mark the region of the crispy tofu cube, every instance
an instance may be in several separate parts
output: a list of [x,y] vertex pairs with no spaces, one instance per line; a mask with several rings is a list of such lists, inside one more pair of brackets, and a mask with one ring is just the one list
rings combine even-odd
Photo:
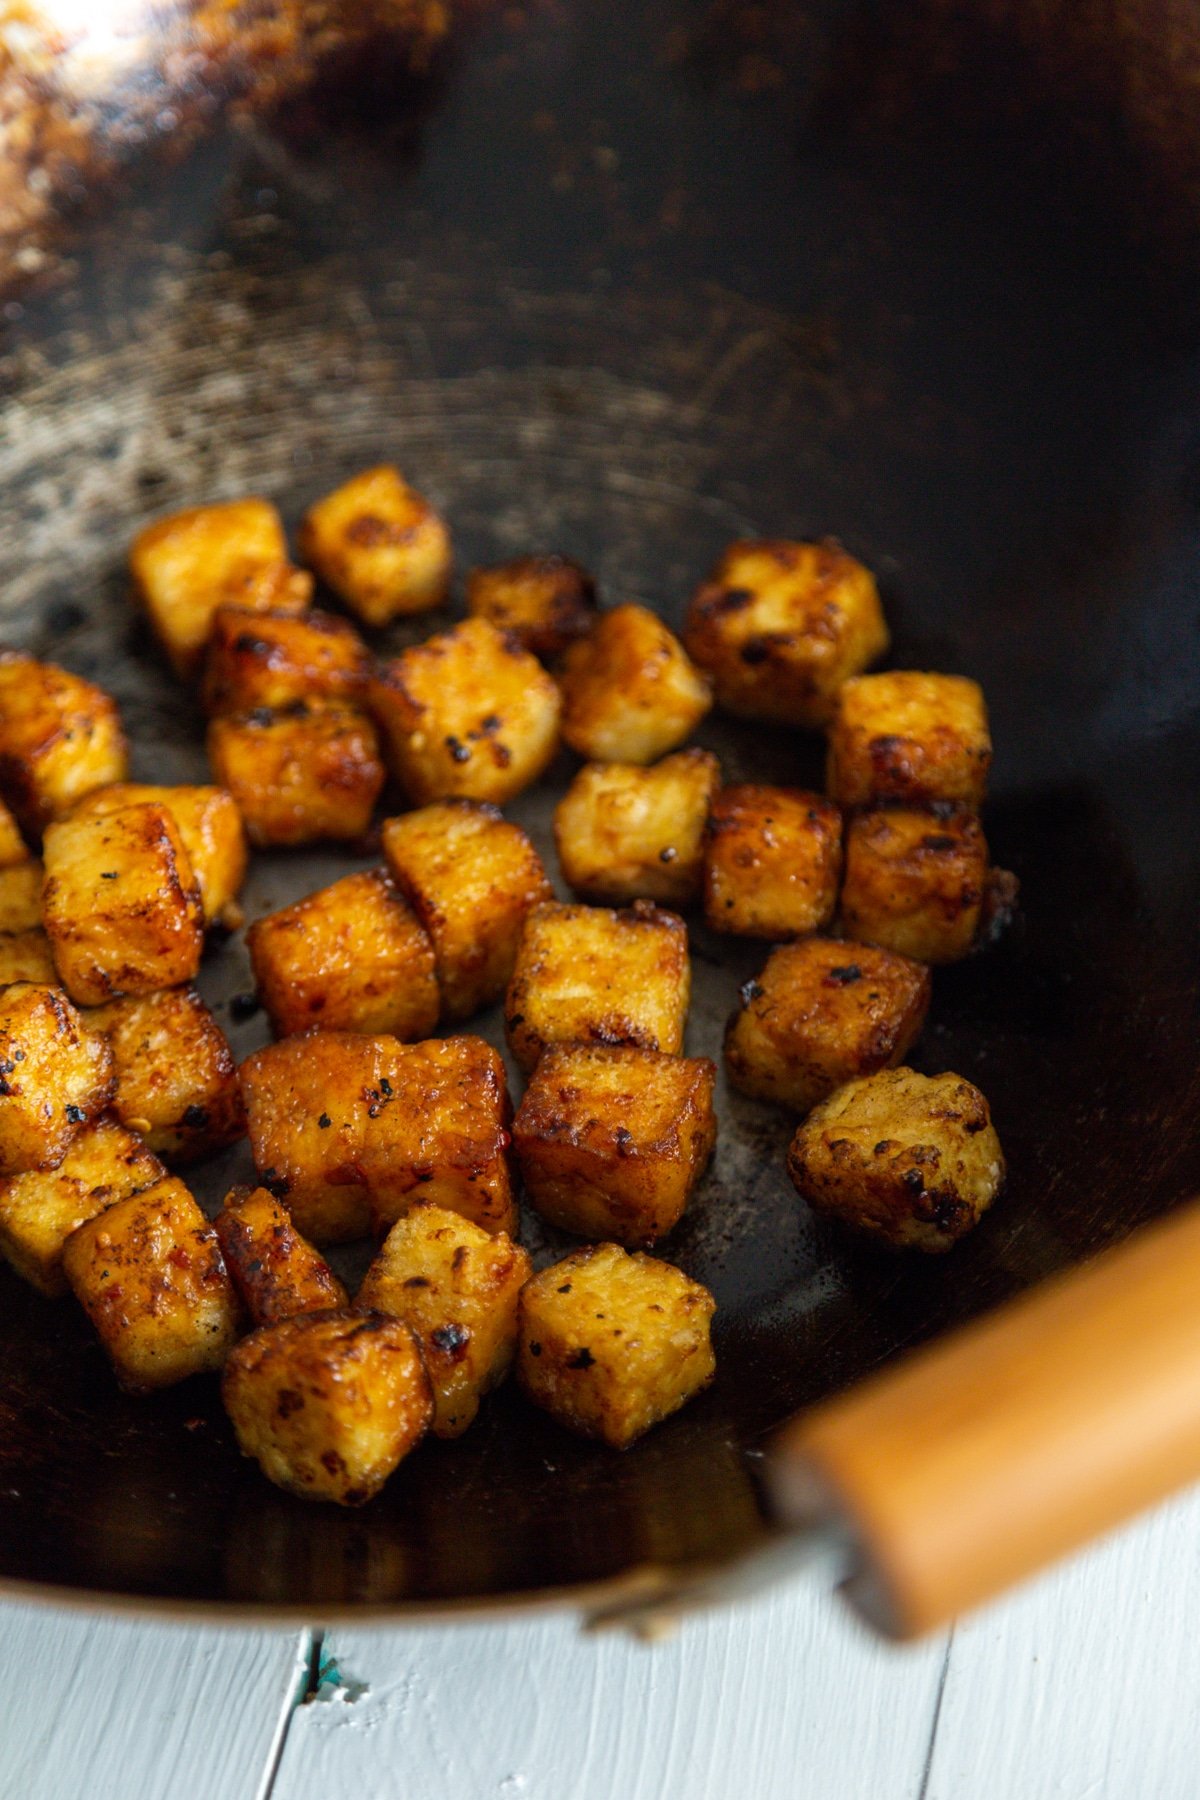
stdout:
[[1000,1192],[1006,1167],[985,1097],[972,1084],[951,1073],[928,1077],[901,1066],[849,1082],[816,1107],[797,1131],[788,1154],[788,1172],[799,1193],[814,1208],[890,1245],[939,1252],[947,1250],[976,1222]]
[[502,804],[535,781],[549,764],[557,748],[561,702],[557,684],[528,651],[483,619],[471,619],[408,650],[384,668],[370,686],[372,707],[380,723],[391,767],[416,805],[455,796]]
[[840,916],[843,935],[854,940],[877,945],[922,962],[937,964],[958,960],[970,951],[979,937],[988,885],[988,847],[978,819],[973,813],[891,808],[862,813],[852,818],[847,828],[845,869]]
[[48,1297],[56,1297],[68,1291],[62,1261],[64,1243],[78,1227],[116,1203],[159,1182],[168,1172],[141,1139],[107,1116],[80,1130],[56,1169],[32,1170],[0,1181],[0,1247],[15,1271]]
[[27,863],[31,860],[29,851],[14,815],[4,803],[0,800],[0,871]]
[[[26,654],[0,652],[0,792],[29,840],[37,842],[48,823],[66,813],[84,795],[105,784],[123,779],[127,771],[127,746],[115,702],[97,686],[54,665],[41,663]],[[10,839],[7,866],[19,860]]]
[[421,612],[440,605],[447,594],[452,563],[450,538],[446,526],[426,500],[407,484],[395,466],[383,465],[363,471],[313,505],[304,516],[299,533],[300,554],[358,617],[371,626],[383,626],[399,616]]
[[672,1054],[681,1051],[691,989],[686,926],[680,918],[643,900],[628,909],[614,910],[548,902],[533,909],[527,917],[505,1003],[506,1034],[511,1051],[523,1070],[531,1071],[548,1043],[576,1043],[656,1049]]
[[56,986],[17,982],[0,990],[0,1177],[59,1166],[80,1128],[102,1113],[114,1089],[112,1052],[104,1039],[88,1030],[77,1011]]
[[681,745],[710,710],[713,698],[707,677],[693,665],[680,641],[652,611],[637,604],[623,604],[602,615],[592,633],[571,647],[564,660],[562,734],[569,746],[588,760],[648,764]]
[[167,807],[144,802],[110,814],[70,816],[48,827],[44,848],[43,921],[62,983],[76,1003],[95,1006],[120,993],[143,994],[190,980],[199,969],[205,932],[198,885],[178,827]]
[[40,861],[30,859],[26,862],[0,871],[0,931],[7,933],[21,933],[33,930],[40,926],[42,917],[42,894],[44,871]]
[[383,869],[348,875],[290,906],[256,921],[245,934],[258,992],[277,1036],[286,1036],[319,1025],[327,1029],[393,1034],[406,1039],[427,1037],[436,1026],[440,1005],[433,946],[416,916]]
[[247,1311],[257,1327],[304,1313],[345,1308],[349,1303],[345,1288],[318,1251],[299,1234],[286,1207],[264,1188],[233,1188],[214,1222],[227,1270]]
[[466,596],[469,615],[489,620],[496,628],[514,634],[526,649],[544,661],[554,661],[573,643],[588,634],[596,623],[596,589],[592,577],[573,559],[555,555],[521,557],[502,564],[473,570],[468,578]]
[[641,897],[679,907],[698,899],[701,890],[705,828],[710,806],[720,784],[720,769],[715,755],[693,748],[668,757],[652,767],[619,763],[589,763],[579,770],[554,815],[555,839],[564,876],[571,888],[587,900],[625,902]]
[[834,544],[764,540],[732,543],[691,601],[683,637],[690,655],[714,680],[718,705],[735,715],[818,729],[830,718],[840,687],[884,652],[890,640],[874,580],[868,570]]
[[19,932],[0,934],[0,986],[18,982],[29,982],[47,985],[57,985],[58,978],[48,940],[40,928],[31,928]]
[[567,1428],[623,1450],[654,1424],[671,1415],[711,1382],[715,1369],[709,1326],[716,1304],[708,1290],[666,1262],[607,1243],[580,1250],[540,1272],[524,1288],[521,1298],[517,1377],[528,1396]]
[[711,805],[704,856],[704,909],[708,924],[718,931],[773,940],[792,938],[821,929],[835,915],[842,864],[842,819],[838,808],[819,795],[801,790],[742,783],[722,790]]
[[730,1081],[739,1091],[805,1113],[849,1080],[901,1064],[922,1030],[931,998],[931,979],[927,967],[884,950],[811,936],[773,951],[760,975],[742,987],[739,1008],[730,1019],[725,1036],[725,1058]]
[[74,816],[99,815],[123,810],[132,804],[158,804],[172,815],[186,850],[199,888],[205,923],[239,923],[234,904],[246,875],[248,852],[241,817],[232,795],[220,787],[208,785],[161,785],[118,783],[96,791],[74,809]]
[[413,1332],[402,1320],[381,1315],[338,1311],[302,1315],[260,1327],[236,1346],[226,1363],[221,1394],[243,1454],[255,1459],[268,1480],[301,1498],[358,1506],[371,1498],[425,1434],[433,1415],[432,1391]]
[[628,1246],[647,1248],[676,1226],[712,1155],[718,1130],[712,1099],[716,1070],[711,1060],[682,1058],[642,1049],[554,1045],[541,1056],[514,1120],[513,1141],[526,1192],[537,1211],[553,1225],[581,1236],[613,1240]]
[[112,1047],[116,1080],[113,1108],[122,1123],[138,1131],[152,1150],[171,1163],[187,1163],[229,1144],[244,1135],[245,1121],[234,1057],[219,1024],[195,988],[187,985],[139,996],[118,999],[87,1014],[87,1025],[103,1034]]
[[892,801],[915,805],[943,802],[977,810],[985,797],[992,750],[984,695],[976,682],[959,676],[909,671],[892,671],[851,679],[841,689],[829,728],[827,782],[830,797],[848,809]]
[[177,1178],[169,1177],[105,1209],[68,1236],[63,1251],[63,1268],[71,1288],[96,1329],[122,1386],[131,1392],[148,1392],[221,1367],[237,1335],[238,1306],[214,1232],[189,1190]]
[[417,1335],[434,1393],[433,1433],[446,1439],[460,1435],[474,1421],[482,1396],[502,1382],[515,1358],[519,1293],[533,1271],[528,1254],[503,1233],[492,1236],[455,1213],[434,1205],[419,1204],[393,1226],[367,1273],[355,1303],[358,1308],[404,1319]]
[[252,844],[262,847],[306,845],[325,840],[357,840],[368,830],[384,776],[377,735],[369,716],[342,703],[300,703],[282,712],[258,711],[211,720],[207,736],[208,755],[217,779],[233,796]]
[[340,700],[354,705],[365,693],[370,654],[353,625],[328,613],[312,610],[301,616],[256,612],[242,608],[222,607],[215,614],[207,647],[202,690],[204,709],[211,715],[248,712],[261,708],[280,710],[303,700]]
[[531,907],[553,896],[540,856],[525,832],[487,803],[455,800],[435,803],[383,823],[383,849],[391,870],[432,941],[445,1018],[463,1020],[501,996],[511,976],[524,920]]

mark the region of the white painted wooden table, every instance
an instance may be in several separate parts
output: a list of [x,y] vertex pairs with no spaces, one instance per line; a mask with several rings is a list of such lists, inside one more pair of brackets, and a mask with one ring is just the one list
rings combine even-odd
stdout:
[[[583,1637],[567,1615],[505,1625],[330,1631],[320,1645],[297,1631],[197,1630],[30,1607],[5,1607],[0,1800],[441,1800],[939,1800],[1197,1800],[1200,1785],[1200,1493],[1177,1502],[938,1640],[896,1651],[876,1643],[806,1577],[750,1605],[687,1622],[673,1640],[647,1648],[613,1636]],[[311,1698],[313,1661],[326,1669]]]

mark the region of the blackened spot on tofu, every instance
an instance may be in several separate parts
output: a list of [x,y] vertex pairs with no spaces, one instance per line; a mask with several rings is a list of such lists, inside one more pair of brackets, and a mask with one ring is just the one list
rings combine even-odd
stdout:
[[379,1086],[381,1095],[390,1098],[393,1093],[392,1085],[387,1077],[381,1077]]
[[852,963],[831,968],[828,972],[828,980],[841,985],[850,985],[862,979],[862,971],[859,965]]
[[469,761],[471,756],[471,749],[457,737],[451,734],[446,736],[445,743],[453,761],[460,764]]
[[260,1172],[260,1184],[277,1198],[284,1198],[290,1189],[290,1178],[272,1167]]
[[518,1013],[512,1015],[508,1021],[509,1027],[515,1030],[524,1024],[525,1018],[523,1014]]
[[268,727],[273,723],[275,715],[270,708],[258,707],[251,710],[247,716],[248,722],[259,727]]
[[209,1113],[206,1108],[194,1103],[187,1106],[182,1116],[182,1123],[186,1128],[196,1130],[204,1129],[209,1124]]
[[279,1391],[276,1402],[276,1414],[282,1419],[286,1419],[299,1410],[303,1409],[305,1402],[303,1395],[296,1390],[285,1388]]
[[624,1157],[632,1154],[634,1149],[634,1140],[629,1130],[623,1126],[617,1126],[614,1134],[618,1156]]
[[254,1016],[260,1010],[261,1002],[255,992],[242,992],[233,996],[229,1002],[230,1017],[236,1022],[243,1022]]
[[452,1257],[451,1266],[453,1272],[460,1272],[467,1262],[469,1254],[468,1246],[463,1243],[456,1247]]
[[494,714],[488,714],[481,720],[481,730],[485,733],[491,734],[499,730],[502,722],[499,716]]
[[760,665],[769,659],[771,652],[771,645],[767,640],[761,637],[750,637],[742,646],[740,652],[741,660],[746,664],[752,666]]
[[86,1112],[76,1104],[67,1104],[64,1110],[67,1120],[72,1123],[80,1124],[86,1121]]
[[317,1121],[319,1129],[324,1130],[330,1128],[332,1122],[330,1116],[327,1112],[322,1112],[319,1116]]
[[905,1185],[915,1193],[920,1193],[925,1187],[923,1174],[919,1168],[910,1168],[904,1172],[902,1179]]
[[425,1288],[431,1285],[429,1278],[418,1275],[407,1278],[402,1285],[409,1288]]
[[676,848],[672,846],[666,846],[659,853],[659,861],[665,864],[669,864],[677,860],[678,852]]
[[541,1344],[537,1342],[530,1342],[528,1347],[530,1354],[534,1357],[540,1357],[542,1350]]
[[560,1285],[557,1290],[560,1293],[568,1293],[572,1291],[572,1284],[568,1281]]
[[101,879],[108,881],[117,879],[118,871],[101,871]]
[[269,654],[270,647],[266,641],[257,635],[249,633],[241,633],[234,639],[233,650],[238,653],[256,656]]
[[569,1359],[566,1366],[571,1369],[585,1370],[595,1364],[595,1358],[586,1346],[578,1351],[575,1356]]
[[921,839],[921,847],[934,852],[943,852],[956,849],[958,840],[949,834],[930,834]]
[[754,600],[753,590],[737,587],[732,587],[724,590],[719,594],[712,608],[713,613],[724,614],[741,610]]
[[455,1321],[446,1325],[435,1328],[430,1335],[430,1340],[436,1349],[445,1355],[456,1359],[462,1356],[470,1340],[470,1333],[467,1328]]

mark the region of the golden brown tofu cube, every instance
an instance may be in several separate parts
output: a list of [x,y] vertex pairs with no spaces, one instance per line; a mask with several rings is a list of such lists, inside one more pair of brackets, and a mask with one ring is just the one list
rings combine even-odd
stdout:
[[367,625],[382,626],[399,616],[436,608],[446,597],[452,564],[450,539],[446,526],[426,500],[408,485],[396,468],[384,465],[363,471],[313,505],[304,516],[299,533],[300,555]]
[[0,871],[30,862],[30,852],[23,838],[14,815],[4,803],[0,800]]
[[704,911],[709,926],[718,931],[773,940],[792,938],[821,929],[835,914],[842,867],[842,818],[838,808],[819,795],[802,790],[741,783],[722,790],[711,805],[704,855]]
[[925,966],[874,947],[811,937],[773,951],[760,975],[742,987],[739,1010],[730,1018],[725,1037],[725,1058],[730,1081],[739,1091],[804,1113],[849,1080],[901,1063],[922,1031],[931,996],[931,977]]
[[116,1203],[160,1181],[168,1172],[138,1137],[107,1116],[80,1130],[56,1169],[29,1171],[0,1181],[0,1247],[17,1273],[50,1298],[68,1291],[62,1264],[63,1245],[74,1230]]
[[886,651],[889,638],[874,580],[869,571],[835,544],[763,540],[732,543],[691,601],[683,638],[691,656],[714,680],[718,705],[736,715],[815,729],[829,720],[841,685]]
[[437,1022],[440,1004],[432,944],[416,916],[383,870],[373,870],[345,877],[286,908],[256,921],[245,934],[258,992],[277,1036],[283,1037],[317,1025],[330,1029],[392,1034],[405,1040],[429,1036]]
[[221,787],[206,785],[161,785],[118,783],[97,791],[74,809],[74,817],[117,812],[137,803],[162,805],[173,817],[193,868],[206,923],[228,923],[232,928],[241,921],[233,906],[246,874],[248,851],[240,814],[232,795]]
[[206,653],[201,699],[209,715],[249,712],[261,708],[280,710],[305,700],[340,700],[354,705],[364,695],[369,664],[367,648],[351,624],[328,613],[312,610],[301,616],[257,612],[224,606],[215,613]]
[[112,1052],[105,1039],[87,1029],[78,1012],[56,986],[17,982],[0,990],[0,1177],[59,1165],[80,1128],[102,1113],[114,1089]]
[[534,908],[527,917],[505,1003],[506,1036],[512,1053],[524,1071],[532,1070],[547,1044],[571,1042],[656,1049],[673,1054],[681,1051],[691,990],[686,926],[679,917],[640,900],[620,911],[550,902]]
[[223,1147],[244,1135],[245,1122],[234,1057],[219,1024],[195,988],[186,985],[145,995],[118,999],[87,1014],[87,1025],[105,1036],[112,1048],[117,1083],[112,1105],[121,1122],[139,1132],[151,1149],[171,1163],[186,1163]]
[[301,1315],[260,1327],[236,1346],[226,1363],[221,1394],[243,1454],[255,1459],[268,1479],[296,1497],[357,1506],[371,1499],[425,1433],[433,1416],[432,1391],[413,1332],[402,1320],[379,1315],[339,1311]]
[[299,1234],[286,1207],[266,1189],[244,1187],[232,1189],[214,1223],[229,1276],[255,1326],[315,1311],[344,1308],[349,1304],[346,1290],[319,1252]]
[[171,1176],[109,1207],[73,1232],[63,1248],[63,1266],[68,1282],[95,1327],[122,1386],[132,1392],[148,1392],[221,1367],[237,1335],[238,1306],[213,1229],[183,1183]]
[[[28,838],[36,843],[49,822],[68,812],[77,801],[96,788],[123,779],[127,771],[127,746],[115,702],[97,686],[56,666],[40,663],[25,654],[0,652],[0,792]],[[21,860],[13,854],[8,863]]]
[[211,720],[207,733],[208,756],[217,780],[233,795],[251,843],[258,846],[299,846],[326,840],[353,841],[367,832],[384,777],[377,734],[370,718],[356,709],[339,703],[302,703],[283,712],[258,711]]
[[709,808],[720,784],[720,769],[715,755],[693,748],[668,757],[652,767],[619,763],[588,763],[578,773],[555,811],[554,830],[563,875],[572,889],[588,900],[626,902],[640,897],[671,905],[685,905],[700,897],[704,841]]
[[623,604],[602,615],[592,633],[569,649],[562,668],[562,737],[578,754],[590,760],[648,764],[681,745],[712,707],[712,695],[708,679],[690,660],[681,642],[653,612],[637,604]]
[[29,982],[56,986],[58,978],[48,940],[41,928],[31,928],[18,932],[0,934],[0,986],[18,982]]
[[51,825],[46,832],[43,920],[62,983],[76,1003],[95,1006],[121,993],[143,994],[190,980],[199,968],[204,943],[204,924],[198,885],[178,827],[167,807],[145,802],[110,814],[70,816]]
[[535,781],[553,758],[557,745],[561,704],[558,686],[534,657],[484,619],[471,619],[408,650],[384,668],[370,688],[372,706],[382,730],[390,765],[416,805],[455,796],[502,804]]
[[848,1082],[814,1110],[796,1132],[788,1154],[788,1172],[799,1193],[813,1208],[893,1246],[943,1252],[975,1224],[1000,1191],[1006,1169],[985,1097],[970,1083],[951,1073],[928,1077],[901,1066]]
[[893,801],[914,805],[944,802],[978,810],[985,796],[992,750],[985,699],[977,682],[957,676],[909,671],[890,671],[849,680],[841,689],[829,730],[827,785],[831,798],[848,809]]
[[715,1369],[709,1326],[716,1305],[709,1291],[666,1262],[606,1243],[580,1250],[537,1274],[522,1290],[517,1374],[526,1394],[565,1427],[623,1450],[653,1425],[671,1415],[711,1382]]
[[482,1396],[502,1382],[515,1358],[519,1293],[533,1271],[528,1254],[502,1233],[492,1236],[455,1213],[433,1205],[419,1204],[393,1226],[367,1273],[356,1300],[356,1308],[403,1318],[417,1335],[435,1396],[434,1434],[446,1438],[459,1436],[474,1421]]
[[42,917],[42,892],[45,872],[40,861],[32,858],[26,862],[0,871],[0,930],[8,933],[27,932],[40,927]]
[[888,808],[853,816],[847,827],[845,868],[840,917],[844,936],[880,946],[922,962],[937,964],[958,960],[971,950],[979,935],[988,883],[988,847],[976,815],[966,812],[934,813],[916,809]]
[[541,1056],[514,1120],[513,1141],[526,1192],[537,1211],[555,1226],[585,1237],[615,1240],[627,1246],[648,1247],[675,1227],[702,1175],[716,1143],[717,1125],[713,1104],[716,1067],[709,1059],[689,1059],[641,1049],[554,1046]]
[[555,661],[572,643],[590,633],[596,621],[596,589],[592,577],[573,559],[557,555],[528,556],[472,571],[467,580],[467,606],[469,615],[486,619],[499,629],[514,634],[526,649],[544,661]]
[[383,846],[391,871],[432,940],[444,1017],[461,1020],[498,999],[511,977],[524,918],[532,906],[553,897],[540,857],[526,833],[487,803],[456,800],[436,803],[384,822]]

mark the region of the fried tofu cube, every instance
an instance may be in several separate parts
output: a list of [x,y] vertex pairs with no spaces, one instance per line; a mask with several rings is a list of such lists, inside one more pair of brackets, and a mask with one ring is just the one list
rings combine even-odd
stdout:
[[482,1396],[504,1380],[516,1353],[519,1294],[533,1270],[528,1254],[504,1233],[492,1236],[455,1213],[422,1202],[393,1226],[366,1274],[355,1303],[358,1308],[404,1319],[417,1336],[434,1392],[434,1434],[448,1439],[462,1434],[476,1417]]
[[51,825],[46,832],[43,920],[61,982],[77,1004],[97,1005],[120,993],[143,994],[190,980],[199,968],[204,943],[204,925],[198,885],[178,827],[167,807],[144,802],[110,814],[70,816]]
[[283,1037],[319,1025],[327,1029],[393,1034],[405,1040],[429,1036],[437,1022],[440,1005],[433,946],[413,911],[383,869],[349,875],[283,909],[256,921],[245,934],[258,992],[277,1036]]
[[32,858],[25,862],[0,871],[0,931],[7,933],[23,933],[40,927],[42,916],[42,894],[44,871],[41,862]]
[[502,804],[535,781],[550,763],[557,748],[561,702],[558,686],[535,657],[484,619],[471,619],[410,649],[385,667],[370,686],[371,704],[382,730],[389,764],[416,805],[454,796]]
[[835,544],[767,540],[734,542],[691,600],[683,637],[690,655],[714,680],[718,705],[736,715],[801,727],[820,728],[830,718],[840,687],[887,650],[889,636],[874,580],[869,571]]
[[299,1234],[286,1207],[263,1187],[232,1189],[214,1223],[228,1273],[254,1325],[260,1326],[305,1313],[343,1308],[349,1304],[346,1290],[319,1252]]
[[725,1058],[730,1081],[740,1091],[804,1114],[851,1079],[902,1063],[923,1028],[931,996],[931,979],[927,967],[879,948],[810,937],[774,950],[760,975],[742,987],[739,1008],[730,1019],[725,1035]]
[[424,1435],[433,1416],[432,1390],[414,1334],[402,1320],[373,1314],[337,1311],[302,1315],[260,1327],[237,1345],[227,1361],[221,1394],[241,1449],[275,1485],[300,1498],[357,1506],[369,1501]]
[[710,710],[713,697],[708,679],[692,662],[680,641],[652,611],[637,604],[623,604],[602,615],[592,633],[571,647],[564,659],[562,733],[568,745],[587,760],[648,764],[681,745]]
[[913,1247],[932,1252],[946,1251],[980,1219],[1002,1186],[1006,1166],[985,1097],[970,1083],[951,1072],[929,1077],[902,1066],[850,1081],[815,1108],[796,1133],[788,1154],[788,1172],[799,1193],[815,1209],[895,1247]]
[[[115,702],[96,685],[54,665],[41,663],[24,653],[0,652],[0,791],[27,838],[36,843],[47,826],[93,789],[125,778],[128,760],[127,746]],[[10,840],[9,866],[20,860]]]
[[29,982],[47,985],[57,985],[58,978],[48,940],[40,928],[31,928],[18,932],[0,934],[0,987],[16,982]]
[[103,1034],[112,1047],[116,1080],[113,1108],[122,1123],[138,1131],[152,1150],[171,1163],[187,1163],[229,1144],[244,1135],[245,1123],[235,1060],[220,1026],[196,989],[186,985],[144,995],[118,999],[88,1013],[87,1025]]
[[0,1248],[16,1272],[51,1299],[69,1291],[62,1265],[63,1248],[70,1233],[111,1206],[165,1178],[167,1170],[140,1139],[111,1118],[105,1117],[79,1131],[56,1169],[32,1170],[0,1181]]
[[716,1068],[709,1059],[689,1059],[637,1048],[552,1046],[541,1056],[514,1120],[513,1143],[526,1192],[535,1209],[552,1224],[578,1235],[645,1249],[667,1234],[678,1222],[707,1165],[716,1142],[717,1124],[712,1101]]
[[574,1043],[658,1049],[671,1054],[681,1051],[690,996],[690,968],[686,927],[680,918],[643,900],[622,911],[548,902],[533,909],[527,917],[505,1003],[505,1022],[508,1044],[521,1069],[530,1072],[548,1043]]
[[988,886],[989,851],[978,819],[972,812],[937,812],[891,807],[858,814],[849,821],[840,917],[843,934],[850,939],[877,945],[925,963],[942,964],[962,958],[974,947],[980,932]]
[[0,872],[27,863],[31,860],[30,852],[23,838],[14,813],[0,800]]
[[80,1128],[99,1115],[110,1100],[114,1086],[112,1052],[104,1038],[88,1030],[78,1012],[56,986],[18,982],[0,990],[0,1177],[59,1166]]
[[569,1429],[623,1450],[655,1424],[676,1411],[711,1382],[716,1369],[709,1328],[716,1304],[708,1290],[678,1269],[655,1258],[605,1242],[576,1252],[537,1274],[522,1291],[517,1375],[526,1395]]
[[383,849],[393,875],[432,940],[444,1017],[450,1020],[463,1020],[501,996],[511,976],[524,920],[531,907],[553,897],[540,857],[526,833],[488,803],[451,799],[384,821]]
[[242,608],[222,607],[215,614],[207,647],[202,688],[202,702],[209,715],[248,712],[261,708],[280,710],[305,700],[340,700],[354,705],[364,695],[370,658],[365,645],[352,624],[329,613],[312,610],[300,617],[287,613],[258,613]]
[[778,940],[804,935],[826,926],[835,914],[842,867],[842,819],[839,809],[819,795],[802,790],[741,783],[724,789],[714,799],[709,816],[704,854],[704,907],[706,920],[713,929],[732,934]]
[[596,621],[596,587],[591,575],[571,558],[555,555],[521,557],[501,564],[473,570],[467,579],[466,604],[470,616],[485,618],[500,630],[514,634],[526,649],[544,661],[554,661],[574,642],[590,633]]
[[172,816],[189,857],[199,890],[205,922],[237,924],[240,920],[234,905],[247,872],[248,852],[241,817],[231,793],[220,787],[208,785],[162,785],[117,783],[95,792],[74,809],[74,817],[118,812],[130,805],[153,804],[163,806]]
[[573,890],[589,901],[627,902],[640,897],[679,907],[700,898],[705,830],[710,806],[720,784],[720,768],[715,755],[695,748],[668,756],[652,767],[621,763],[589,763],[579,770],[554,815],[555,838],[564,877]]
[[168,1177],[111,1206],[68,1236],[63,1251],[63,1268],[71,1288],[91,1320],[112,1363],[121,1386],[132,1392],[148,1392],[221,1367],[238,1334],[238,1307],[215,1234],[192,1195],[179,1179]]
[[992,750],[985,699],[977,682],[958,676],[910,671],[891,671],[852,679],[842,687],[829,728],[827,782],[830,797],[847,809],[891,802],[919,805],[943,802],[978,811],[985,797]]
[[408,485],[395,466],[383,465],[363,471],[313,505],[306,513],[299,530],[300,555],[367,625],[382,626],[400,616],[421,612],[440,605],[447,594],[452,563],[449,530],[426,500]]
[[281,712],[259,711],[213,719],[206,734],[209,759],[218,782],[232,793],[251,843],[261,847],[306,845],[325,840],[353,841],[367,832],[385,775],[374,725],[367,715],[342,703],[304,703]]

